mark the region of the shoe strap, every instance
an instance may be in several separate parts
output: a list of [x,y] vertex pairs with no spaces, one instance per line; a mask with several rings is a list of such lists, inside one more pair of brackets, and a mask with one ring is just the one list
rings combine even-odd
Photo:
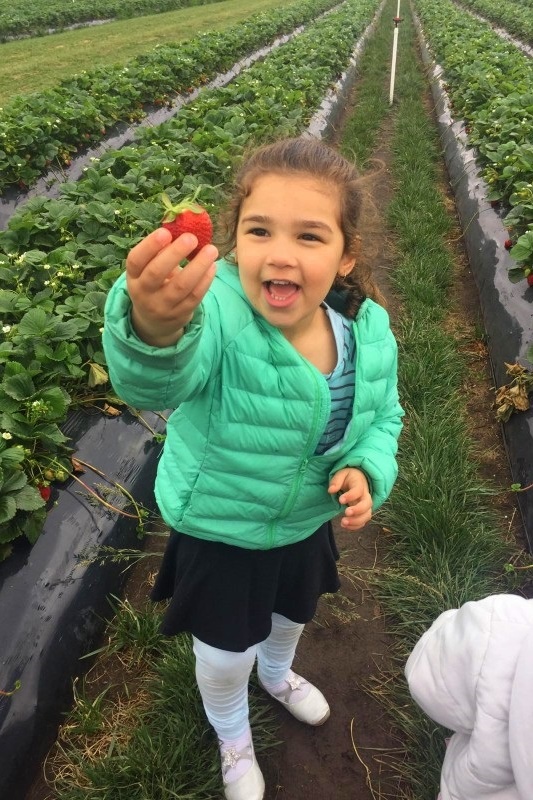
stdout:
[[286,681],[288,685],[287,688],[275,693],[271,693],[275,698],[286,704],[290,704],[290,699],[294,691],[301,689],[309,683],[305,679],[291,671],[290,671]]
[[252,749],[251,743],[240,750],[232,746],[221,748],[222,766],[222,773],[224,778],[228,771],[236,766],[239,760],[244,758],[253,762]]

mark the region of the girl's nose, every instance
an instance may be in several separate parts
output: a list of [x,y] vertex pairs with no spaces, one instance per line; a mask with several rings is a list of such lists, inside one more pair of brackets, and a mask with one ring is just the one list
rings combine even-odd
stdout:
[[284,236],[271,240],[270,246],[267,259],[269,265],[274,266],[279,268],[296,266],[297,262],[297,258],[296,249],[293,242]]

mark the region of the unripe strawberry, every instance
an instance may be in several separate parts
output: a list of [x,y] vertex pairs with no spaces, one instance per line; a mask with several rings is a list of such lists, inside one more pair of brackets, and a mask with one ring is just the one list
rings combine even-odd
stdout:
[[166,210],[161,225],[171,232],[173,241],[184,233],[193,233],[198,240],[198,246],[186,257],[190,260],[195,257],[201,249],[212,241],[213,229],[212,222],[206,210],[195,202],[195,197],[184,200],[174,206],[166,193],[161,196]]

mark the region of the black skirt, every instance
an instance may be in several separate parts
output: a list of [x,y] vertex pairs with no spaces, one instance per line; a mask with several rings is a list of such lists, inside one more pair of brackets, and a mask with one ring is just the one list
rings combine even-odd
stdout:
[[153,601],[172,599],[162,621],[161,632],[169,636],[188,631],[204,643],[228,651],[241,652],[267,638],[271,629],[271,616],[273,611],[297,623],[307,623],[313,618],[320,595],[338,591],[340,584],[336,563],[339,558],[331,523],[325,523],[309,537],[297,543],[268,550],[252,550],[200,539],[172,530],[151,595]]

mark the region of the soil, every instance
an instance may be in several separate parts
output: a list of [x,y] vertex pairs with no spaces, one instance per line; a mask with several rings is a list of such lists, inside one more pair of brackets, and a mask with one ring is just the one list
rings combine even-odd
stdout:
[[[390,642],[382,613],[363,580],[354,574],[380,563],[382,547],[386,547],[386,532],[375,522],[356,535],[345,533],[336,522],[335,530],[341,556],[339,567],[342,585],[339,594],[322,598],[314,621],[307,626],[298,649],[295,669],[323,689],[331,706],[331,717],[323,727],[312,729],[296,721],[281,708],[274,708],[280,725],[277,734],[282,743],[260,760],[267,786],[265,800],[373,800],[379,797],[401,797],[401,790],[387,770],[387,759],[392,754],[401,759],[405,746],[391,725],[383,708],[369,689],[372,679],[392,668]],[[479,334],[480,315],[476,289],[461,242],[458,226],[450,244],[456,255],[455,307],[448,321],[471,365],[466,403],[480,455],[482,472],[497,485],[508,486],[511,480],[499,426],[495,420],[492,406],[494,397],[488,354]],[[394,264],[394,246],[384,235],[385,226],[369,219],[367,227],[363,220],[362,231],[372,224],[373,258],[378,283],[386,295],[393,325],[401,310],[390,289],[388,275]],[[125,596],[134,607],[143,607],[157,566],[157,557],[144,560],[134,569],[126,587]],[[375,209],[385,208],[392,191],[389,169],[388,130],[384,128],[376,155],[382,166],[371,187]],[[525,545],[516,508],[510,496],[500,495],[499,509],[505,534]],[[59,800],[40,775],[25,800]],[[452,216],[455,210],[444,172],[442,187]]]

